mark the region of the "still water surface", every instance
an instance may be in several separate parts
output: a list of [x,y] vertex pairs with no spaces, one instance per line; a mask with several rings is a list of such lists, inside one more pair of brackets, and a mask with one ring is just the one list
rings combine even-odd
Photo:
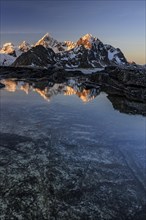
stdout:
[[113,108],[112,104],[105,93],[97,91],[97,88],[91,89],[81,89],[79,84],[72,80],[66,83],[60,84],[56,84],[43,88],[36,88],[31,84],[24,82],[17,82],[14,80],[6,80],[2,82],[7,86],[1,92],[1,121],[0,176],[1,182],[0,219],[91,219],[144,219],[145,196],[146,190],[145,161],[146,157],[145,132],[146,121],[144,116],[127,114],[121,113]]

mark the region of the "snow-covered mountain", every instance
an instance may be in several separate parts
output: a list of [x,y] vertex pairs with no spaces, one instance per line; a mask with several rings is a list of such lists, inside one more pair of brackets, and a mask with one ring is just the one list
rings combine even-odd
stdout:
[[34,45],[36,46],[41,45],[45,47],[46,48],[50,48],[56,53],[60,51],[64,51],[64,50],[63,46],[61,42],[59,42],[52,37],[52,36],[47,33],[48,34],[46,34]]
[[66,51],[73,49],[76,45],[77,44],[71,41],[65,41],[64,43],[64,47]]
[[27,44],[24,40],[20,45],[16,46],[10,42],[9,43],[5,43],[1,49],[0,50],[0,65],[4,65],[8,66],[12,64],[16,59],[18,57],[23,53],[26,52],[31,49],[31,47],[28,43]]
[[1,55],[2,54],[6,54],[16,57],[16,54],[14,46],[11,42],[8,42],[7,44],[6,42],[0,50]]
[[25,41],[23,41],[18,47],[21,52],[26,52],[31,49],[31,45]]
[[91,49],[92,48],[92,44],[95,43],[95,40],[97,44],[101,41],[99,40],[91,35],[92,34],[87,34],[85,35],[78,40],[77,42],[77,46],[83,45],[81,46],[83,46],[87,49]]
[[124,65],[128,62],[127,61],[120,49],[117,48],[117,49],[109,45],[104,45],[99,39],[94,37],[90,34],[86,34],[86,35],[80,38],[72,49],[68,51],[66,51],[60,54],[58,54],[59,60],[61,60],[62,65],[68,68],[79,68],[77,67],[84,68],[91,68],[100,67],[98,68],[104,67],[108,65]]
[[68,41],[60,42],[55,39],[48,33],[47,33],[34,45],[36,46],[41,45],[45,47],[46,48],[51,48],[55,53],[64,52],[62,51],[67,51],[75,47],[76,45],[77,44],[71,41]]
[[[128,63],[124,55],[119,48],[115,48],[111,45],[103,44],[99,39],[94,37],[90,34],[83,35],[80,39],[75,42],[68,41],[60,42],[55,39],[49,34],[47,33],[38,41],[32,46],[24,41],[18,46],[15,47],[12,43],[6,43],[0,51],[0,53],[7,54],[18,57],[12,66],[32,65],[48,67],[48,64],[51,65],[58,65],[64,68],[101,68],[110,65],[124,65]],[[43,58],[44,59],[40,58],[38,51],[41,50],[40,52],[41,54],[43,50]],[[50,54],[53,56],[50,60]],[[41,45],[43,47],[37,47]],[[49,49],[49,52],[46,51]],[[36,50],[33,48],[37,48]],[[45,62],[42,61],[45,60]],[[29,55],[29,60],[28,58]]]
[[114,48],[113,46],[105,44],[104,46],[108,53],[108,59],[111,60],[109,61],[114,63],[117,64],[125,64],[127,61],[125,57],[124,56],[124,55],[119,48]]

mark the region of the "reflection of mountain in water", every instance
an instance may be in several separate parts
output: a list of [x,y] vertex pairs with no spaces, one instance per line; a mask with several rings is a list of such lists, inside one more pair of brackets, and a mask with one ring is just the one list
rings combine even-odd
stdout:
[[[5,89],[10,92],[14,92],[17,90],[21,90],[25,92],[27,94],[32,91],[36,92],[42,97],[46,100],[48,101],[54,96],[60,94],[62,94],[66,96],[75,95],[80,98],[83,102],[88,102],[96,98],[97,94],[98,96],[100,92],[100,87],[87,81],[84,78],[84,81],[77,80],[68,80],[67,82],[61,83],[56,83],[44,81],[45,82],[32,82],[30,83],[21,81],[6,79],[1,81],[5,85]],[[106,97],[109,99],[113,106],[113,108],[123,113],[132,114],[137,114],[146,115],[146,103],[143,103],[129,100],[124,97],[117,95],[119,94],[110,95],[110,94]]]
[[17,83],[16,81],[7,79],[6,80],[2,80],[3,84],[5,85],[5,89],[10,92],[15,92],[16,91]]
[[27,95],[28,94],[30,90],[30,87],[29,83],[24,83],[24,84],[20,86],[20,90],[24,91]]
[[21,90],[25,92],[27,94],[29,94],[30,91],[34,91],[36,92],[46,100],[48,101],[52,98],[51,97],[59,94],[63,94],[68,96],[71,95],[77,95],[83,102],[87,102],[93,100],[100,92],[99,87],[94,85],[90,85],[90,86],[86,83],[83,84],[73,80],[63,83],[60,84],[56,83],[56,84],[47,82],[49,83],[48,84],[47,86],[45,81],[45,83],[41,82],[42,83],[31,83],[31,84],[26,82],[11,80],[5,79],[7,80],[2,80],[2,81],[5,86],[5,88],[7,91],[14,92],[17,90]]
[[83,102],[87,102],[92,100],[99,94],[99,90],[97,88],[87,89],[86,89],[82,86],[78,87],[74,87],[72,88],[71,86],[67,86],[64,95],[69,95],[67,96],[72,95],[77,95]]

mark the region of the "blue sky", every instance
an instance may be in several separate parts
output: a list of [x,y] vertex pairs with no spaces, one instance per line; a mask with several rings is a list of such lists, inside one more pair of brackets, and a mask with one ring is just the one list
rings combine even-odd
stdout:
[[1,0],[1,44],[8,41],[12,41],[15,44],[20,43],[23,39],[31,43],[35,42],[47,32],[51,33],[52,36],[58,40],[70,40],[75,41],[83,35],[90,33],[94,36],[98,37],[103,43],[107,43],[120,48],[124,53],[128,60],[133,60],[139,63],[146,63],[145,50],[145,41],[146,37],[145,22],[146,17],[145,0],[116,0],[72,0],[52,0]]

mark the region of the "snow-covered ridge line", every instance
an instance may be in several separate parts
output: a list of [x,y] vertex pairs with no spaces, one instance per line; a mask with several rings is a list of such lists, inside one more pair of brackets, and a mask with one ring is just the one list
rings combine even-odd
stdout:
[[[114,48],[113,46],[102,43],[102,41],[97,38],[92,36],[91,34],[87,34],[79,38],[78,42],[74,42],[68,41],[60,42],[52,37],[48,32],[39,40],[33,45],[31,45],[24,40],[20,45],[16,46],[9,42],[9,43],[4,44],[2,49],[0,50],[0,54],[7,54],[17,58],[14,65],[21,66],[32,66],[30,65],[37,66],[41,66],[48,67],[48,65],[58,65],[64,68],[103,68],[109,65],[125,65],[128,63],[122,51],[118,48]],[[33,49],[39,47],[37,46],[43,46],[46,50],[45,52],[41,47],[35,50]],[[1,63],[6,62],[1,59]],[[42,53],[42,57],[38,54]],[[18,58],[22,56],[22,59],[18,59]],[[51,55],[49,50],[52,50]],[[51,56],[53,56],[53,61],[51,57]],[[24,62],[24,58],[27,60]],[[26,54],[23,56],[21,55]],[[30,63],[29,59],[31,60]]]

